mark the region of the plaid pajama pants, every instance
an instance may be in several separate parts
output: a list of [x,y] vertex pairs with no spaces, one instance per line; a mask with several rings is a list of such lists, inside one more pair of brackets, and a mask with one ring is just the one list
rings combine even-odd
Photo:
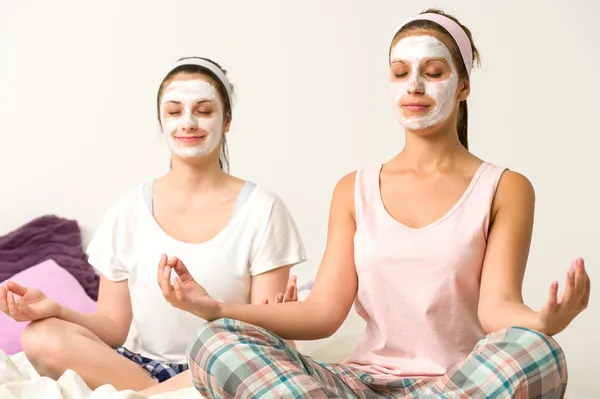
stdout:
[[562,350],[553,339],[537,332],[521,328],[513,328],[487,336],[479,342],[469,357],[442,376],[430,378],[409,378],[381,381],[370,375],[348,366],[322,364],[300,354],[279,337],[261,328],[237,321],[223,319],[208,324],[198,332],[198,336],[188,347],[188,360],[194,385],[201,394],[208,398],[358,398],[363,399],[414,398],[476,398],[555,399],[564,397],[567,380],[566,361]]

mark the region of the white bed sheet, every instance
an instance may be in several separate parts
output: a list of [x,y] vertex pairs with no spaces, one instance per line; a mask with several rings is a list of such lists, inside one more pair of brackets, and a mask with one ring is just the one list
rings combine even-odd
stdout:
[[[22,352],[8,357],[4,352],[0,351],[0,399],[149,399],[131,390],[117,391],[112,385],[104,385],[93,391],[84,383],[80,376],[71,370],[67,370],[59,380],[55,381],[38,375]],[[187,388],[172,392],[151,396],[150,399],[183,399],[202,398],[194,388]]]

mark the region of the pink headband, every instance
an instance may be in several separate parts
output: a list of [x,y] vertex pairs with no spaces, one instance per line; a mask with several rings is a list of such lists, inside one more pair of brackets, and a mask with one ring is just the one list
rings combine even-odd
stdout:
[[473,61],[473,56],[471,43],[465,31],[453,20],[445,16],[433,13],[423,13],[403,23],[401,28],[412,21],[421,20],[427,20],[432,21],[443,27],[452,37],[458,46],[465,66],[468,74],[470,77]]

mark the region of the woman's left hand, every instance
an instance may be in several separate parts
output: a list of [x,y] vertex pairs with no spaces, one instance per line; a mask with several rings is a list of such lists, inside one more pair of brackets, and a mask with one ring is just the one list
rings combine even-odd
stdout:
[[538,315],[541,331],[548,335],[553,335],[557,334],[566,328],[572,321],[577,316],[588,306],[590,294],[590,280],[585,268],[583,259],[576,259],[571,265],[567,274],[566,287],[563,293],[558,298],[558,282],[553,282],[551,286],[548,300]]
[[[289,278],[285,293],[280,293],[277,295],[272,303],[284,303],[298,301],[298,297],[297,280],[296,276],[293,275]],[[262,304],[268,304],[270,303],[269,299],[265,299]]]

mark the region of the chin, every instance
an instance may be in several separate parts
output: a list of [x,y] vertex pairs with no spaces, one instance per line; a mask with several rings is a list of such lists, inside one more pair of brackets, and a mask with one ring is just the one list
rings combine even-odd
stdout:
[[402,125],[407,132],[410,132],[419,135],[427,135],[436,131],[439,130],[440,125],[439,124],[433,125],[424,125],[406,123],[402,123]]
[[403,125],[406,131],[411,132],[418,135],[427,135],[434,134],[439,131],[445,129],[449,124],[453,123],[453,118],[449,118],[450,114],[443,119],[435,118],[425,116],[423,117],[400,121],[401,125]]

